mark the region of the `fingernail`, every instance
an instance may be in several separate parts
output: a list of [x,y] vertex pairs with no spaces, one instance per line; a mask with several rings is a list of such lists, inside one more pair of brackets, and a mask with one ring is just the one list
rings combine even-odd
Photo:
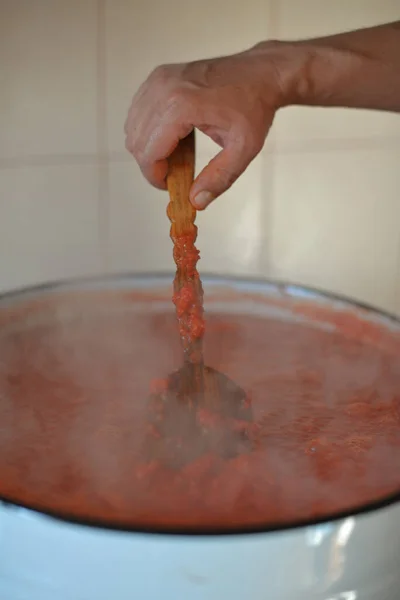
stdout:
[[207,207],[215,198],[215,197],[211,192],[207,191],[200,191],[195,197],[193,201],[194,204],[196,208],[201,210]]

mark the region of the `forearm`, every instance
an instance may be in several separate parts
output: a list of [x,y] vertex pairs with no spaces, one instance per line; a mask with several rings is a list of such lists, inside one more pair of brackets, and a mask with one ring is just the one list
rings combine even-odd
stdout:
[[308,41],[277,43],[276,54],[282,75],[283,105],[299,105],[362,108],[400,112],[400,20],[399,22]]
[[133,99],[126,124],[126,147],[132,152],[146,178],[155,186],[165,190],[165,181],[168,171],[168,158],[176,147],[178,141],[188,135],[194,126],[213,139],[222,149],[198,175],[190,190],[190,200],[198,210],[204,209],[216,198],[227,190],[261,151],[277,110],[285,106],[296,105],[350,107],[400,112],[400,22],[318,39],[295,42],[265,42],[243,52],[228,56],[182,64],[166,65],[155,70],[143,84]]

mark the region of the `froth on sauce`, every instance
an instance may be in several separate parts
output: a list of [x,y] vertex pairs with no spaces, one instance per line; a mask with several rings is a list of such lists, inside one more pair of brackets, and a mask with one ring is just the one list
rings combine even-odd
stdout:
[[[144,299],[131,293],[107,294],[94,293],[29,303],[0,311],[0,496],[29,506],[74,517],[131,526],[232,528],[238,526],[277,525],[320,517],[382,499],[400,489],[400,348],[398,334],[365,324],[350,313],[327,318],[316,306],[295,309],[309,319],[296,322],[234,314],[206,313],[205,362],[235,380],[250,395],[256,426],[253,451],[228,461],[210,453],[180,469],[174,471],[144,457],[143,449],[148,429],[148,399],[150,382],[163,377],[180,366],[181,354],[173,309],[136,311],[139,300],[150,308],[151,297]],[[331,327],[320,327],[329,320]]]

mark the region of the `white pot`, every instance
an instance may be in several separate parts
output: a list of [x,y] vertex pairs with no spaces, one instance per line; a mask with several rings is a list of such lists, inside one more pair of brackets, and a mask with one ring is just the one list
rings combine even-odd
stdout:
[[[365,600],[398,600],[400,596],[400,502],[319,524],[310,524],[273,532],[269,531],[243,534],[202,535],[162,534],[119,531],[64,521],[24,508],[0,501],[0,600],[225,600]],[[74,283],[72,288],[137,287],[170,283],[170,278],[142,278],[138,277]],[[283,293],[314,297],[314,293],[300,288],[282,288],[273,284],[229,281],[229,285],[242,290],[269,295]],[[51,287],[34,290],[31,294],[51,293]],[[10,295],[3,298],[6,304],[22,297]],[[348,302],[328,298],[329,306]],[[220,285],[221,280],[207,280],[207,286]],[[70,289],[71,284],[53,289]],[[317,294],[317,298],[322,302],[327,300]]]
[[68,523],[25,509],[3,504],[0,511],[0,600],[162,600],[304,600],[398,600],[400,587],[400,504],[334,522],[270,533],[212,536],[156,535],[113,531]]

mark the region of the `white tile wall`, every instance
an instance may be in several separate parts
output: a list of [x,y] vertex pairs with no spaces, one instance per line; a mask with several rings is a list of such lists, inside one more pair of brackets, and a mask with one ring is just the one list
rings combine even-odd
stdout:
[[109,264],[112,271],[147,270],[163,270],[172,269],[172,248],[169,236],[168,220],[166,214],[166,208],[168,200],[167,194],[153,188],[144,180],[133,158],[130,162],[111,164],[110,169],[109,239]]
[[[259,275],[263,270],[266,258],[265,253],[265,243],[269,235],[265,217],[266,211],[270,198],[270,188],[265,182],[265,178],[269,170],[265,152],[256,158],[246,171],[226,193],[205,211],[198,213],[197,222],[199,230],[198,245],[201,255],[201,262],[198,267],[209,273],[244,275]],[[198,156],[198,169],[203,168],[215,153],[205,152]]]
[[400,6],[398,0],[336,0],[332,2],[328,0],[302,0],[300,11],[297,0],[278,0],[276,4],[278,16],[277,23],[277,32],[280,37],[286,39],[298,39],[310,37],[319,37],[336,33],[398,20],[400,16]]
[[4,169],[0,170],[0,289],[8,289],[60,278],[95,273],[100,269],[100,250],[98,234],[98,212],[97,199],[98,177],[97,168],[90,166],[66,166],[42,166]]
[[96,151],[96,37],[97,23],[96,0],[13,0],[0,3],[0,159],[29,159],[38,155],[81,153],[92,153]]
[[400,244],[400,204],[399,200],[400,178],[400,144],[397,149],[352,150],[328,151],[318,153],[282,154],[276,157],[272,218],[274,223],[271,248],[271,272],[278,278],[308,284],[368,301],[392,311],[395,307],[396,284]]
[[[197,3],[180,0],[144,2],[133,0],[16,0],[0,3],[0,289],[39,281],[106,270],[162,269],[173,268],[167,219],[165,215],[166,195],[150,188],[124,149],[123,124],[132,93],[156,64],[236,52],[268,37],[289,38],[319,35],[400,18],[400,0],[304,0],[299,11],[298,0],[203,0]],[[273,275],[342,292],[400,311],[399,206],[396,195],[399,186],[400,116],[357,111],[290,108],[277,115],[273,141],[226,195],[198,217],[201,268],[206,271]],[[200,138],[198,164],[204,165],[214,150],[214,145]]]
[[324,144],[338,147],[342,147],[348,144],[352,146],[371,146],[371,143],[378,144],[390,144],[392,140],[400,140],[400,116],[390,113],[338,108],[331,108],[289,107],[279,112],[274,123],[274,132],[277,150],[287,151],[296,150],[300,152],[305,149],[308,151],[314,147],[319,147]]
[[[301,150],[304,145],[309,146],[312,141],[359,139],[363,140],[373,138],[396,137],[400,138],[400,117],[388,113],[347,109],[291,107],[279,113],[275,122],[275,131],[280,149],[295,148]],[[371,26],[400,19],[400,0],[336,0],[332,2],[328,0],[305,0],[301,2],[301,10],[297,10],[299,5],[298,0],[278,0],[277,5],[277,36],[281,39],[295,39],[311,37],[319,37],[344,31]]]

